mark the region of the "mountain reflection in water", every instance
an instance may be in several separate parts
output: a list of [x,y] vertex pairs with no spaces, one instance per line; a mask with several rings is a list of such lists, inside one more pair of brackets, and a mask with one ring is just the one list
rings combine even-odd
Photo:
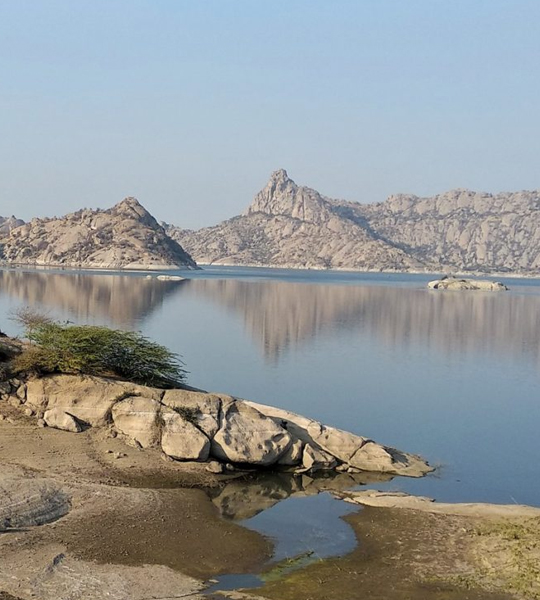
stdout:
[[450,292],[446,293],[410,287],[323,285],[275,281],[251,282],[230,280],[192,280],[182,291],[206,297],[240,315],[253,338],[258,341],[267,359],[276,360],[285,351],[340,329],[370,335],[391,346],[406,348],[414,343],[452,353],[465,353],[486,352],[513,355],[517,358],[527,357],[538,363],[540,356],[540,295],[512,293]]
[[53,310],[80,323],[102,321],[112,326],[130,328],[134,327],[164,303],[164,298],[174,292],[182,282],[174,281],[161,281],[154,278],[148,279],[142,276],[95,274],[72,272],[0,270],[0,294],[19,300],[22,306],[31,306]]
[[180,309],[182,301],[190,297],[203,298],[243,320],[250,335],[257,341],[266,360],[276,362],[283,353],[340,330],[374,337],[388,346],[406,348],[416,344],[448,353],[474,353],[501,354],[540,362],[540,294],[522,293],[523,287],[514,292],[498,293],[429,291],[414,283],[407,286],[345,285],[312,283],[294,283],[275,280],[265,281],[252,281],[229,279],[196,279],[181,281],[162,281],[144,276],[45,272],[28,272],[13,270],[0,270],[0,295],[18,300],[19,304],[46,307],[77,322],[103,322],[116,327],[137,328],[157,310],[172,302]]

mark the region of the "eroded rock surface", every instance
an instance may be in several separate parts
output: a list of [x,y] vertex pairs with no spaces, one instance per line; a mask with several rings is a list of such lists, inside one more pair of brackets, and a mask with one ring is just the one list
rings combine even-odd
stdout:
[[[374,472],[419,477],[432,470],[421,458],[378,444],[372,440],[343,431],[291,412],[219,394],[190,389],[163,390],[105,378],[73,375],[53,375],[14,385],[9,384],[10,394],[4,394],[9,401],[17,401],[17,407],[28,416],[51,427],[68,431],[81,431],[81,425],[102,428],[133,446],[161,451],[171,459],[183,461],[219,461],[225,464],[271,467],[301,473],[336,470],[349,473]],[[17,394],[22,387],[25,391],[24,405]]]
[[55,481],[44,478],[31,478],[7,476],[0,475],[0,532],[15,529],[41,525],[55,521],[68,513],[70,509],[70,498]]
[[161,440],[161,445],[163,452],[174,459],[181,460],[206,461],[210,453],[210,440],[195,424],[187,420],[173,410],[164,410],[161,414],[163,425]]
[[223,411],[221,426],[212,441],[212,455],[227,462],[244,463],[266,466],[275,464],[291,445],[293,441],[288,432],[283,428],[254,408],[242,402],[231,402]]

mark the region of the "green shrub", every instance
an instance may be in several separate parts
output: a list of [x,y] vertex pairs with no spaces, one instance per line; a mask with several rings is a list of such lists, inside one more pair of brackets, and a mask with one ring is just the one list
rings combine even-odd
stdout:
[[41,321],[32,319],[32,323],[27,327],[26,335],[33,344],[14,360],[13,368],[17,371],[29,371],[91,374],[105,376],[116,376],[122,379],[148,385],[163,387],[172,387],[179,384],[185,379],[186,373],[178,356],[162,346],[149,340],[138,332],[116,330],[98,326],[61,324],[46,320]]

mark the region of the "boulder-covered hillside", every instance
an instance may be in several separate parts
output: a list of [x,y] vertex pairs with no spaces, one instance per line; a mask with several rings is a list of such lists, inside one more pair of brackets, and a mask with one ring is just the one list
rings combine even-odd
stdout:
[[13,228],[0,228],[1,258],[7,264],[88,268],[128,269],[149,269],[196,268],[195,262],[177,241],[171,239],[157,222],[135,198],[127,198],[108,210],[98,210],[83,209],[59,218],[37,218]]
[[165,225],[166,230],[200,263],[294,267],[381,270],[454,270],[467,271],[537,273],[540,269],[540,191],[491,194],[458,189],[437,196],[425,198],[403,194],[391,196],[384,202],[369,204],[330,199],[309,188],[296,185],[283,169],[272,174],[269,182],[255,197],[252,203],[243,214],[214,226],[193,231]]

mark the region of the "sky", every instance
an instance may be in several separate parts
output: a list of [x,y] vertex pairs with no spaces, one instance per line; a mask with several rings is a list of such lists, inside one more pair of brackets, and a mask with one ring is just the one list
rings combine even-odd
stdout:
[[456,187],[492,192],[540,188],[540,1],[533,0],[0,0],[0,216],[57,216],[85,207],[110,207],[126,196],[135,196],[157,218],[189,229],[210,225],[242,212],[275,169],[285,168],[296,183],[314,188],[327,196],[363,202],[377,202],[396,192],[430,196]]

